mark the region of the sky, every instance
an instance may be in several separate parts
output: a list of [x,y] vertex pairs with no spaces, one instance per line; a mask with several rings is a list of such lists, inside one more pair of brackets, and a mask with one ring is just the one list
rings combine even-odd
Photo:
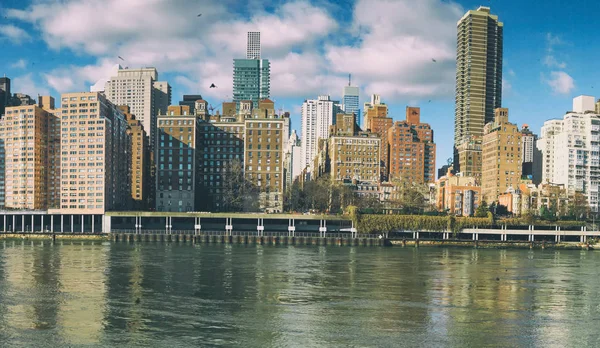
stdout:
[[[233,58],[245,58],[246,36],[248,31],[261,31],[262,57],[271,60],[271,98],[279,109],[292,112],[292,129],[300,130],[300,108],[304,100],[327,94],[339,101],[350,72],[353,84],[360,87],[360,104],[368,101],[374,92],[389,106],[389,114],[396,120],[404,119],[406,106],[421,106],[421,120],[432,125],[437,146],[437,166],[442,166],[453,153],[456,24],[465,12],[481,5],[490,7],[504,24],[503,107],[509,108],[509,119],[520,126],[526,123],[537,134],[545,120],[562,117],[572,106],[572,98],[583,94],[599,97],[595,90],[600,88],[599,45],[595,44],[600,30],[594,25],[600,8],[600,3],[594,0],[571,1],[545,0],[543,6],[536,6],[537,2],[510,0],[451,1],[447,0],[368,0],[342,1],[311,0],[299,1],[269,0],[263,1],[249,0],[0,0],[0,73],[11,78],[13,92],[59,97],[64,92],[86,91],[98,80],[107,76],[116,63],[130,68],[157,67],[160,80],[167,80],[173,87],[172,103],[177,104],[184,94],[200,94],[217,109],[223,101],[231,100]],[[218,88],[209,89],[213,82]]]

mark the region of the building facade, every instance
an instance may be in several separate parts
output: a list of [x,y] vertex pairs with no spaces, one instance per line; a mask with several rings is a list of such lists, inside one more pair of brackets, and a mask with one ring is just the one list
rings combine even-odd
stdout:
[[130,156],[128,152],[130,141],[127,131],[127,122],[123,113],[102,94],[93,92],[84,92],[80,93],[69,93],[61,95],[61,162],[61,195],[60,214],[102,214],[107,211],[125,210],[130,208],[131,195],[129,171]]
[[[302,166],[304,167],[311,166],[314,158],[317,154],[319,139],[327,139],[329,135],[329,127],[334,124],[334,118],[339,110],[338,102],[331,100],[329,95],[324,95],[315,100],[305,100],[302,106],[301,116],[302,142],[302,155],[303,161]],[[309,172],[312,169],[309,167]]]
[[130,171],[132,208],[138,210],[145,210],[150,207],[154,207],[154,203],[149,201],[155,196],[151,192],[155,186],[150,175],[150,145],[148,136],[143,126],[140,121],[136,119],[135,115],[131,114],[129,106],[119,106],[119,108],[124,115],[128,125],[128,132],[130,139],[130,147],[129,151],[130,157]]
[[504,108],[499,108],[495,110],[495,117],[494,121],[486,124],[482,141],[482,177],[481,182],[483,199],[490,203],[496,201],[499,195],[509,190],[509,188],[516,189],[521,179],[522,161],[522,154],[521,133],[516,125],[508,122],[508,109]]
[[389,146],[389,176],[390,180],[405,180],[409,182],[420,183],[435,183],[435,159],[436,147],[433,132],[429,124],[420,122],[420,109],[415,107],[406,107],[406,120],[395,122],[393,126],[388,130],[387,139]]
[[459,145],[456,149],[456,153],[458,153],[458,158],[459,162],[457,166],[461,171],[462,174],[467,177],[474,177],[479,184],[481,182],[482,164],[482,137],[476,136],[472,136],[466,141]]
[[[455,125],[454,144],[455,148],[467,141],[473,136],[482,136],[484,125],[494,120],[494,110],[501,107],[502,101],[503,23],[499,21],[497,16],[490,13],[490,8],[481,6],[476,10],[470,10],[461,18],[457,25],[457,61],[455,101]],[[455,158],[454,163],[459,164],[460,160]],[[459,155],[455,150],[455,157]],[[462,168],[455,169],[462,172]]]
[[371,99],[371,103],[365,103],[364,108],[364,127],[366,131],[374,133],[380,136],[381,140],[380,156],[381,160],[380,166],[381,172],[381,181],[387,181],[389,178],[389,152],[388,131],[393,125],[393,119],[388,116],[388,107],[385,103],[381,103],[381,98],[377,95],[372,95]]
[[283,196],[285,188],[284,156],[285,152],[285,143],[288,136],[284,129],[289,127],[289,117],[276,115],[273,101],[267,99],[261,101],[258,108],[253,109],[251,115],[244,119],[245,127],[245,147],[244,158],[245,178],[258,189],[260,209],[267,212],[283,212]]
[[481,187],[477,185],[475,177],[467,177],[460,175],[454,175],[450,166],[446,175],[439,178],[435,183],[436,199],[436,207],[438,211],[446,211],[450,214],[458,216],[472,216],[481,202]]
[[261,57],[260,33],[261,32],[248,32],[247,35],[247,51],[246,58],[249,59],[260,59]]
[[0,144],[3,148],[4,156],[4,178],[3,207],[14,209],[47,210],[51,205],[51,198],[50,191],[55,189],[50,175],[56,173],[55,169],[50,167],[51,160],[54,156],[51,144],[56,141],[55,137],[59,137],[55,131],[56,117],[52,109],[46,110],[36,105],[25,105],[5,108],[5,115],[0,121]]
[[584,194],[593,212],[598,212],[598,194],[600,182],[600,115],[595,112],[594,96],[579,96],[573,100],[573,111],[567,112],[561,120],[550,120],[545,122],[542,128],[541,137],[536,144],[542,152],[543,160],[543,183],[563,185],[569,194],[579,192]]
[[154,68],[130,69],[126,68],[121,70],[120,66],[116,76],[112,76],[105,84],[104,92],[108,100],[115,105],[128,105],[132,114],[136,115],[136,119],[140,121],[144,128],[149,133],[151,149],[154,150],[157,125],[156,120],[159,113],[164,114],[171,102],[171,88],[167,82],[162,82],[158,81],[158,71]]
[[198,193],[199,184],[198,180],[199,164],[198,158],[199,152],[198,142],[199,123],[195,115],[189,113],[189,106],[168,106],[166,115],[158,115],[157,147],[155,155],[156,163],[156,211],[163,211],[186,212],[197,211],[198,202],[202,197]]
[[11,82],[10,78],[6,77],[0,77],[0,116],[5,114],[5,107],[9,106],[11,98]]

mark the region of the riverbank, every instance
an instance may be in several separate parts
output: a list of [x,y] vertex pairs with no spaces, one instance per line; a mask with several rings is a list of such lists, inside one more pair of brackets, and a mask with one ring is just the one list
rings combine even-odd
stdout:
[[490,241],[452,240],[389,240],[389,245],[400,247],[459,247],[497,249],[551,249],[574,250],[594,250],[594,246],[585,243],[573,242],[561,242],[557,243],[541,241],[536,242],[514,241]]
[[31,233],[32,234],[24,233],[2,233],[0,236],[0,240],[59,240],[82,241],[108,241],[109,239],[108,234],[53,234]]

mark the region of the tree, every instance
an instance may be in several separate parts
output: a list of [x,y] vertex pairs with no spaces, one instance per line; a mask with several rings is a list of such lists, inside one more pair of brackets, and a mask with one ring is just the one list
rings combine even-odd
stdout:
[[495,208],[496,212],[495,214],[498,216],[506,216],[510,215],[510,213],[507,207],[501,204],[497,204],[496,209]]
[[236,212],[241,212],[258,211],[259,207],[259,189],[247,179],[244,177],[243,164],[240,160],[235,159],[228,162],[225,167],[222,174],[223,188],[222,187],[223,207],[223,211]]
[[580,192],[576,192],[569,201],[568,208],[568,215],[572,216],[577,220],[585,218],[590,213],[590,209],[587,200],[586,196]]
[[488,216],[488,211],[489,211],[487,203],[484,199],[479,205],[476,210],[475,213],[475,217],[477,217],[484,218]]

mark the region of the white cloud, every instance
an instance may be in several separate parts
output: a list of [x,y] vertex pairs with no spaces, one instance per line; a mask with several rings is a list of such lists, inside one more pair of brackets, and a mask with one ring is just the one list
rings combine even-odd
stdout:
[[12,87],[11,87],[14,92],[24,93],[30,96],[35,99],[39,95],[50,95],[48,88],[44,87],[40,87],[40,84],[35,82],[32,72],[24,75],[13,78],[11,82]]
[[570,75],[563,71],[552,71],[550,74],[550,78],[546,78],[543,74],[541,80],[551,87],[554,93],[559,94],[570,94],[575,87],[574,80]]
[[5,37],[15,44],[21,44],[27,41],[31,40],[31,36],[24,30],[18,27],[8,24],[10,25],[0,25],[0,37]]
[[558,36],[554,35],[551,33],[547,33],[546,38],[546,55],[543,59],[543,64],[548,67],[551,68],[565,69],[567,65],[565,61],[559,61],[556,57],[555,46],[563,45],[564,41]]
[[[261,31],[262,57],[271,60],[271,88],[273,99],[290,97],[311,98],[327,93],[337,97],[346,83],[348,73],[352,73],[354,83],[360,85],[367,94],[378,93],[389,101],[399,98],[410,99],[429,99],[452,96],[454,90],[455,68],[456,23],[464,11],[459,5],[438,0],[395,0],[358,0],[354,6],[354,14],[350,24],[336,22],[330,7],[312,4],[307,0],[267,3],[255,1],[243,8],[249,11],[243,16],[229,10],[240,6],[239,0],[177,0],[106,0],[101,2],[81,0],[36,0],[28,9],[6,11],[9,17],[33,24],[51,49],[69,49],[78,54],[84,53],[97,58],[97,64],[82,66],[73,65],[48,71],[44,76],[48,84],[59,92],[85,90],[108,72],[115,63],[134,68],[153,65],[161,73],[172,73],[177,77],[171,82],[187,93],[199,93],[211,100],[224,100],[232,96],[232,58],[245,58],[246,31]],[[345,45],[338,44],[340,36],[346,38]],[[208,89],[211,83],[217,84],[218,88]]]
[[11,65],[11,68],[20,69],[24,69],[27,65],[27,61],[24,59],[19,59],[19,60]]
[[507,80],[503,78],[502,81],[502,90],[503,96],[509,95],[512,91],[512,84]]

